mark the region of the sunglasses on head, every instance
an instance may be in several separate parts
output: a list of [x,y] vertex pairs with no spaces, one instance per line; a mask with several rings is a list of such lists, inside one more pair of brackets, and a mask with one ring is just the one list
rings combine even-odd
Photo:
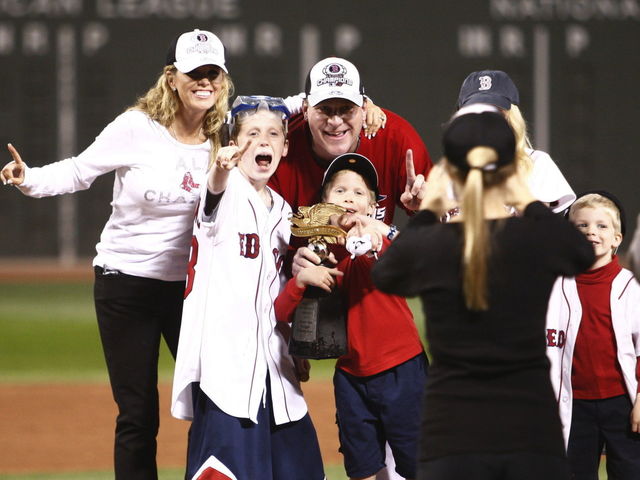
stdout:
[[288,119],[290,117],[290,113],[282,98],[278,97],[262,96],[238,96],[233,103],[231,112],[231,116],[234,117],[243,111],[252,110],[257,110],[261,105],[266,106],[269,110],[281,112],[284,118]]
[[229,126],[229,131],[233,132],[238,117],[243,114],[248,115],[256,112],[262,108],[275,112],[279,112],[285,125],[287,124],[290,116],[290,112],[286,106],[283,99],[279,97],[261,96],[238,96],[233,103],[231,111],[228,115],[227,122]]
[[185,74],[193,80],[198,81],[204,78],[208,78],[209,82],[214,80],[220,75],[221,69],[218,67],[215,66],[211,67],[206,67],[208,68],[200,67],[195,69]]

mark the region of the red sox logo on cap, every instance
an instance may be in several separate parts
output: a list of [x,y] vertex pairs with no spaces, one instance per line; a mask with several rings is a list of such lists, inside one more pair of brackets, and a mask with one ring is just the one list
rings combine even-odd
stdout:
[[207,42],[208,40],[208,39],[207,35],[201,32],[199,33],[198,33],[196,37],[197,41],[202,42]]
[[479,90],[490,90],[492,86],[492,80],[490,76],[481,76],[478,78],[480,85]]
[[344,77],[347,73],[347,69],[343,65],[336,63],[332,63],[325,66],[322,71],[325,76],[325,78],[320,79],[316,82],[318,86],[329,84],[334,85],[339,87],[343,85],[353,85],[353,81],[351,79]]

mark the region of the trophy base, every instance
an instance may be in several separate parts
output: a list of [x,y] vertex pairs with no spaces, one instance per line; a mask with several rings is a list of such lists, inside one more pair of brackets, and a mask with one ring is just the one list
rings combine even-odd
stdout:
[[324,359],[337,358],[347,353],[347,343],[345,311],[339,294],[333,294],[317,298],[304,297],[296,310],[292,327],[292,333],[289,343],[289,353],[301,358],[314,359]]
[[329,346],[325,345],[321,342],[315,342],[311,343],[305,342],[299,342],[291,341],[289,345],[289,353],[299,358],[314,359],[316,360],[338,358],[346,353],[346,349],[339,346]]

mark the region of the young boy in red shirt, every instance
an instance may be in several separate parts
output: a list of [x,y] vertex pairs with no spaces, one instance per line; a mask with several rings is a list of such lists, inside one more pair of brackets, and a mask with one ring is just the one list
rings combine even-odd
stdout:
[[330,291],[335,285],[343,295],[348,306],[347,323],[348,352],[338,359],[334,376],[335,395],[341,450],[344,456],[345,469],[350,478],[373,478],[385,465],[385,442],[389,442],[396,464],[396,471],[405,478],[412,479],[416,477],[416,462],[422,392],[426,379],[427,360],[410,310],[404,298],[383,293],[375,288],[371,279],[371,270],[378,254],[383,254],[395,232],[393,228],[372,217],[378,198],[378,182],[375,167],[365,156],[349,153],[337,157],[326,170],[322,185],[322,201],[344,207],[348,211],[338,222],[348,230],[348,237],[370,235],[372,248],[369,253],[352,258],[342,245],[331,249],[339,261],[335,268],[315,266],[305,268],[289,281],[275,302],[276,316],[279,321],[291,321],[296,307],[302,298],[306,287],[311,285]]
[[615,254],[625,232],[624,215],[621,205],[612,194],[601,192],[585,194],[578,198],[569,210],[569,220],[582,232],[593,245],[596,261],[589,270],[572,278],[560,277],[552,290],[547,317],[547,352],[551,362],[551,378],[557,395],[571,470],[575,480],[597,478],[600,458],[605,446],[607,455],[607,469],[609,477],[624,480],[640,479],[640,404],[638,390],[640,343],[640,286],[630,271],[621,267]]

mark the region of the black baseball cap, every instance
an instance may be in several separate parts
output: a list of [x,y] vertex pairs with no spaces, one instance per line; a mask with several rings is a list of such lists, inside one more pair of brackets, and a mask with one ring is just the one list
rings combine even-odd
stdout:
[[515,136],[510,126],[504,116],[496,111],[484,111],[464,114],[454,117],[447,126],[443,135],[443,150],[446,157],[449,162],[464,172],[469,171],[470,167],[467,161],[467,153],[474,148],[482,146],[494,149],[498,157],[496,161],[482,168],[486,171],[495,170],[514,161],[515,157]]
[[496,106],[505,110],[509,110],[512,104],[519,105],[519,92],[512,80],[505,72],[498,70],[485,70],[473,72],[468,75],[461,87],[459,94],[457,106],[459,108],[463,106],[478,103],[484,103]]
[[362,176],[368,186],[375,194],[378,201],[384,198],[379,195],[378,186],[378,175],[374,165],[367,157],[356,153],[346,153],[335,158],[329,165],[324,174],[322,184],[322,190],[333,177],[338,172],[344,170],[350,170],[355,172]]

